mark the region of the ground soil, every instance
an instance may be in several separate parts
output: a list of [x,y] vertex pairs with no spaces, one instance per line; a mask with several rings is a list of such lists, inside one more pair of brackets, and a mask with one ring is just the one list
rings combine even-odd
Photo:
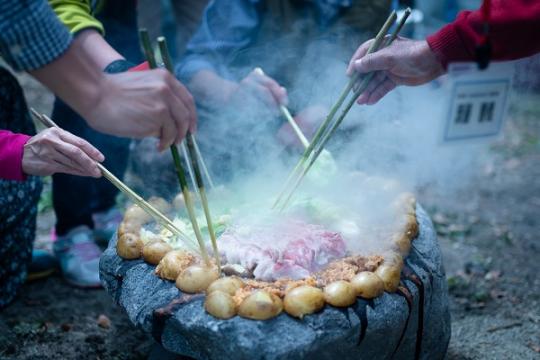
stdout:
[[[418,198],[431,214],[436,224],[443,253],[451,296],[452,336],[447,358],[452,360],[479,359],[540,359],[540,288],[539,265],[540,245],[537,232],[540,228],[540,94],[523,96],[511,112],[511,121],[507,122],[503,139],[492,147],[493,161],[479,170],[475,184],[464,188],[450,196],[435,195],[426,188]],[[133,327],[122,311],[103,290],[84,290],[71,288],[57,274],[45,280],[25,285],[14,303],[0,313],[0,359],[145,359],[150,350],[153,341],[144,333]],[[51,95],[24,76],[22,79],[30,104],[47,113],[51,105]],[[38,245],[46,244],[54,218],[45,193],[38,225]],[[108,319],[97,320],[102,314]]]

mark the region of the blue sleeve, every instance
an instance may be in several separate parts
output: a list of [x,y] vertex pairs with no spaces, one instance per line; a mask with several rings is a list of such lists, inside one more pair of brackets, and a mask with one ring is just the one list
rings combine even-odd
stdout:
[[212,0],[205,9],[200,27],[187,45],[185,57],[176,69],[176,76],[187,83],[194,74],[202,70],[210,70],[225,78],[231,78],[227,66],[236,51],[241,50],[253,42],[258,32],[261,14],[261,2],[257,0]]
[[1,0],[0,5],[0,54],[13,69],[27,71],[39,68],[53,61],[65,52],[71,43],[72,38],[68,30],[58,19],[45,0]]

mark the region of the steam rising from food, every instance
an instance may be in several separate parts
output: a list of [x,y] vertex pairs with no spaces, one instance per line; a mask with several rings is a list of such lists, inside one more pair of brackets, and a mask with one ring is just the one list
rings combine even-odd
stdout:
[[[484,144],[460,144],[459,148],[438,144],[439,127],[445,118],[444,86],[429,85],[412,91],[417,95],[405,101],[404,92],[396,91],[374,107],[355,107],[327,148],[331,155],[320,158],[284,210],[271,208],[302,149],[284,145],[276,135],[278,129],[284,122],[275,111],[256,98],[247,96],[237,103],[213,113],[200,125],[198,137],[204,157],[213,171],[214,181],[220,185],[208,193],[224,274],[239,276],[220,278],[216,268],[202,264],[201,259],[168,231],[146,224],[137,234],[145,245],[157,247],[154,261],[159,258],[156,274],[165,279],[176,281],[176,286],[184,292],[206,292],[205,309],[217,318],[226,319],[238,315],[251,319],[269,319],[284,311],[299,318],[320,310],[325,303],[341,308],[353,304],[358,296],[370,299],[397,289],[404,261],[419,230],[415,215],[416,203],[411,193],[425,185],[441,184],[446,189],[455,189],[469,180],[477,167],[471,167],[485,148]],[[335,48],[321,56],[305,56],[289,88],[292,110],[301,111],[301,106],[318,105],[329,106],[348,80],[344,74],[350,51],[341,51]],[[193,239],[194,232],[186,213],[181,195],[175,198],[174,225]],[[128,233],[139,231],[145,216],[133,210],[127,212],[121,230]],[[157,234],[175,249],[164,254],[162,244],[154,242]],[[318,42],[309,47],[311,55],[320,49]],[[205,224],[200,204],[197,223]],[[208,239],[208,229],[201,227],[202,234]],[[271,77],[273,69],[264,69]],[[253,64],[246,74],[260,64]],[[213,252],[208,240],[207,251]]]

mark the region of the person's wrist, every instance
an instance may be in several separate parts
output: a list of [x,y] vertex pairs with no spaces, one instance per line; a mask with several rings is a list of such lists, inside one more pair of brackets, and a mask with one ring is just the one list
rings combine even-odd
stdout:
[[431,47],[428,41],[427,40],[423,40],[421,44],[421,52],[424,59],[428,59],[434,70],[438,72],[438,75],[441,75],[445,73],[445,65],[443,61]]
[[32,166],[33,162],[32,158],[33,156],[32,150],[29,144],[25,143],[22,150],[21,165],[21,170],[23,174],[23,176],[27,176],[34,175],[34,171]]
[[439,76],[445,73],[445,69],[444,65],[441,61],[437,55],[432,49],[427,40],[422,40],[420,47],[420,57],[425,64],[429,64],[429,69],[431,74],[434,78]]

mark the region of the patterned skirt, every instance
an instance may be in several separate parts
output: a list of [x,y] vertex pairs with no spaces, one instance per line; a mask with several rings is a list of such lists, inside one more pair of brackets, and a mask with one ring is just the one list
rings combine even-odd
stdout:
[[[12,301],[17,291],[24,282],[26,277],[27,267],[31,260],[32,248],[36,227],[37,203],[39,199],[42,187],[40,177],[29,176],[26,181],[14,181],[0,179],[0,309]],[[7,70],[0,67],[0,129],[5,129],[13,132],[31,135],[35,134],[35,129],[29,114],[22,90],[15,77]]]

